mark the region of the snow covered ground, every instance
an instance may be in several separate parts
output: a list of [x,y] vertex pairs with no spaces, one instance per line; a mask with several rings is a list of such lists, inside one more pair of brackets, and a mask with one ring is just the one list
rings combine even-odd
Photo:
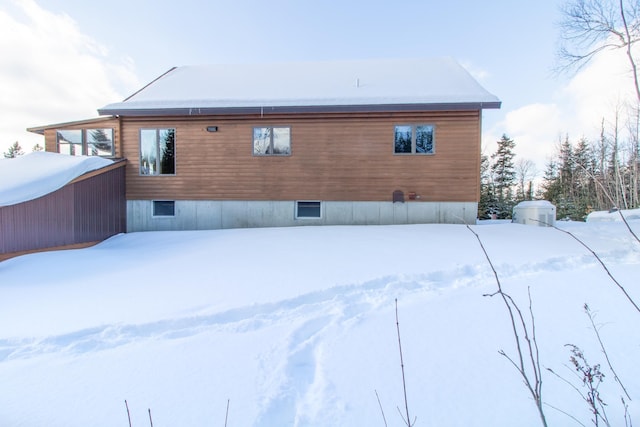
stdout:
[[[91,248],[23,256],[0,263],[0,426],[97,427],[128,426],[125,398],[130,406],[132,426],[148,426],[150,408],[154,426],[224,426],[228,408],[227,426],[405,426],[396,408],[405,409],[395,316],[397,298],[409,411],[417,426],[540,426],[536,408],[516,369],[498,351],[516,357],[515,344],[504,303],[499,297],[482,296],[496,291],[496,281],[475,236],[463,225],[409,225],[405,226],[318,227],[247,229],[191,232],[154,232],[119,235]],[[610,372],[582,305],[590,305],[614,367],[630,395],[629,410],[636,424],[640,421],[640,316],[591,254],[570,236],[556,229],[499,222],[474,225],[493,262],[504,288],[527,313],[527,290],[530,286],[542,367],[552,369],[583,391],[580,381],[570,369],[568,343],[580,346],[591,364],[601,363],[607,376],[600,388],[612,425],[624,425],[621,391]],[[637,303],[640,299],[640,247],[620,222],[562,223],[557,226],[573,233],[594,249]],[[545,370],[543,378],[543,397],[550,426],[591,425],[591,414],[577,391]],[[630,222],[637,235],[640,231],[640,220]]]

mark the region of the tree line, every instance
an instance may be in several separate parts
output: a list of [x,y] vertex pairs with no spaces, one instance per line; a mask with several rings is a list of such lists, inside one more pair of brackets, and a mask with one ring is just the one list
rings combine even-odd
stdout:
[[[7,151],[3,152],[3,156],[6,158],[14,158],[25,154],[20,144],[16,141],[15,143],[11,145]],[[42,151],[45,149],[38,143],[32,147],[32,151]]]
[[612,130],[607,133],[603,120],[599,139],[594,141],[581,138],[573,142],[567,136],[558,143],[555,155],[549,160],[537,188],[534,184],[535,170],[532,163],[526,160],[515,161],[515,142],[505,134],[497,143],[498,147],[490,157],[483,154],[481,161],[481,194],[477,218],[510,219],[515,205],[522,201],[539,199],[549,201],[556,205],[557,219],[584,220],[590,212],[615,209],[631,209],[640,207],[640,119],[634,114],[632,125],[628,125],[623,137],[616,120]]

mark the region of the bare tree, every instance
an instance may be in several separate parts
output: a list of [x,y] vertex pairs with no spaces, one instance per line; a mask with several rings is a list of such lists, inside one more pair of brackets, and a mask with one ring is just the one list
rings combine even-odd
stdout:
[[627,150],[629,154],[628,167],[630,177],[629,182],[630,202],[630,206],[640,206],[640,110],[637,105],[635,109],[634,107],[627,123],[629,138]]
[[531,200],[533,196],[532,180],[537,176],[537,171],[534,162],[528,159],[518,159],[515,165],[515,169],[518,182],[518,198],[522,200]]
[[632,71],[637,99],[640,103],[640,89],[637,72],[636,61],[632,54],[633,45],[640,40],[640,0],[570,0],[561,8],[562,18],[560,23],[562,43],[558,53],[560,64],[559,69],[564,70],[580,68],[601,52],[606,50],[619,49],[624,49]]

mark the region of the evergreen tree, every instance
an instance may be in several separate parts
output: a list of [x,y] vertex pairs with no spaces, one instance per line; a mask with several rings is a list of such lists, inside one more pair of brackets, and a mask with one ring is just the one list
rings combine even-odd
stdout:
[[16,157],[24,154],[20,145],[17,141],[8,149],[8,151],[3,153],[5,158],[14,158]]
[[35,143],[37,144],[32,147],[32,152],[44,151],[44,149],[39,143]]
[[[598,186],[596,181],[598,174],[598,161],[595,156],[595,152],[588,142],[583,137],[574,148],[567,137],[558,148],[557,158],[548,163],[540,196],[556,205],[557,218],[583,221],[590,212],[596,209],[601,209],[598,199]],[[605,165],[605,169],[609,168]]]
[[574,150],[574,160],[576,168],[574,172],[575,190],[575,199],[581,215],[586,217],[597,203],[596,196],[595,170],[594,165],[595,161],[593,157],[593,153],[587,139],[581,138]]
[[480,200],[478,206],[478,218],[483,219],[490,219],[492,214],[497,213],[497,203],[490,174],[490,169],[489,158],[485,155],[481,155],[480,176]]
[[497,151],[491,156],[493,163],[491,166],[491,172],[493,177],[494,187],[498,207],[497,218],[511,218],[512,210],[515,201],[513,195],[513,187],[516,182],[516,173],[513,159],[515,156],[514,149],[516,143],[505,134],[497,141],[498,147]]

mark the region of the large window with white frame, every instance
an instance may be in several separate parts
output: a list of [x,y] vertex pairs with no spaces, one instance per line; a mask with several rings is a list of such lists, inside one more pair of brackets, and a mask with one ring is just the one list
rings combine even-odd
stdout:
[[435,154],[435,129],[434,125],[428,124],[420,124],[418,125],[396,125],[394,133],[394,154]]
[[140,129],[140,175],[175,175],[175,129],[169,128],[158,128],[154,129]]
[[256,156],[286,156],[291,155],[291,127],[253,127],[253,154]]
[[83,155],[90,156],[113,157],[115,155],[114,134],[114,130],[110,128],[98,128],[94,129],[85,129],[57,130],[56,134],[57,150],[59,153],[77,156]]

